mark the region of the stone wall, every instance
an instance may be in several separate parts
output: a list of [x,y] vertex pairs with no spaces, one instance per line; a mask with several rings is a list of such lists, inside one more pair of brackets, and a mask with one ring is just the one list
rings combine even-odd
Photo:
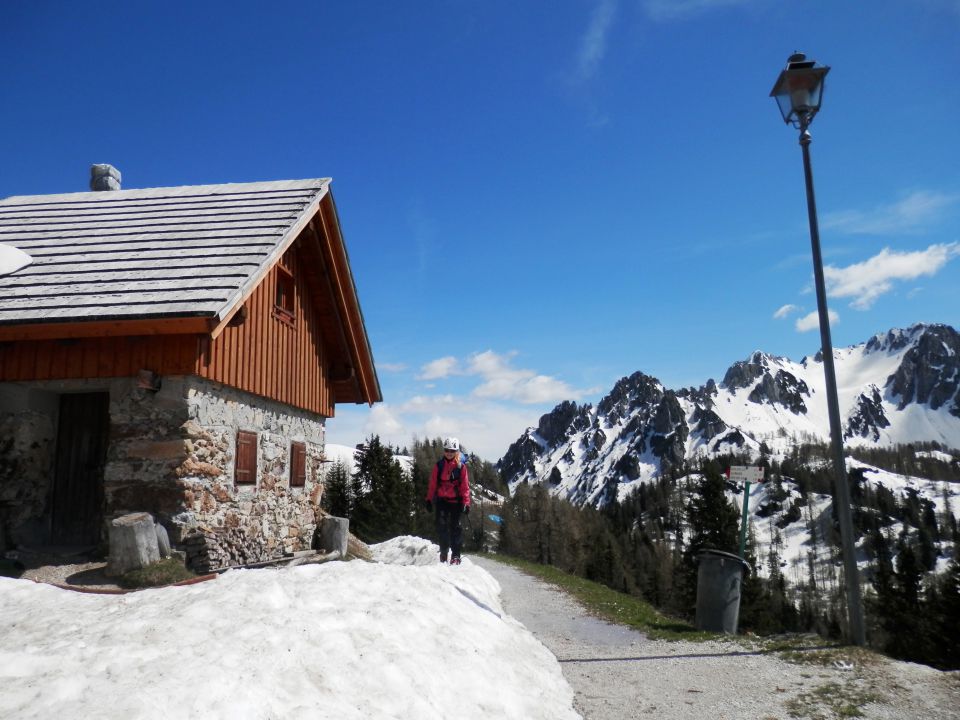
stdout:
[[[253,405],[249,394],[191,376],[186,389],[188,420],[180,427],[188,453],[175,472],[184,491],[182,512],[171,518],[174,542],[186,542],[189,536],[194,568],[199,570],[262,561],[310,548],[317,521],[323,486],[320,472],[324,440],[324,421],[310,413],[260,399]],[[237,486],[234,481],[237,433],[240,429],[258,433],[258,463],[256,484]],[[307,450],[307,478],[303,488],[290,488],[290,443],[294,441],[305,443]],[[199,551],[198,536],[203,538],[203,552]]]
[[[149,511],[166,527],[174,544],[183,544],[189,535],[201,536],[209,564],[198,563],[201,569],[261,561],[310,547],[323,491],[320,471],[324,440],[324,418],[193,376],[163,376],[159,392],[139,387],[136,378],[32,383],[0,383],[0,543],[38,544],[49,531],[49,500],[52,487],[59,393],[105,391],[110,394],[110,438],[104,474],[104,523],[127,512]],[[237,486],[234,481],[237,431],[257,432],[258,464],[256,484]],[[304,442],[307,449],[307,479],[304,488],[290,488],[290,442]]]
[[19,544],[37,544],[48,532],[43,519],[44,512],[50,492],[53,473],[57,403],[55,397],[8,383],[0,383],[0,552]]

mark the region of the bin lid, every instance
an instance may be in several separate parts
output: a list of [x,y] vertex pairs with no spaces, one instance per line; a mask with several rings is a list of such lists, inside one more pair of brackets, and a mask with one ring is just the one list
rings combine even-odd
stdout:
[[747,572],[752,572],[753,569],[751,565],[738,555],[723,551],[708,548],[700,549],[697,558],[698,563],[700,559],[703,555],[718,556],[722,558],[734,560],[742,564],[744,568]]

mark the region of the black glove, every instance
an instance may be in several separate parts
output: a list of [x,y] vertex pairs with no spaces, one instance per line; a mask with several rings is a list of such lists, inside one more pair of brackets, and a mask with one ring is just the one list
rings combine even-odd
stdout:
[[425,506],[427,511],[432,511],[432,504],[431,500],[427,499],[426,501],[425,499]]
[[470,511],[470,506],[468,505],[464,505],[462,511],[464,515],[468,515]]

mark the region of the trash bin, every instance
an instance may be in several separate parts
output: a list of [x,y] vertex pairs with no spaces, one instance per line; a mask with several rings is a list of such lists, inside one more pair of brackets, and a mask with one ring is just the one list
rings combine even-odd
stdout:
[[733,634],[737,633],[742,577],[744,572],[750,569],[750,565],[738,556],[731,553],[716,550],[706,549],[699,552],[698,559],[699,564],[696,605],[696,627],[700,630]]

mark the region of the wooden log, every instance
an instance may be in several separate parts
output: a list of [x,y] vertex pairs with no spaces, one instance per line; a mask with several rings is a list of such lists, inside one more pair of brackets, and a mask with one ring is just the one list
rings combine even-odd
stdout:
[[133,513],[114,519],[111,523],[109,533],[109,556],[105,574],[109,576],[118,576],[135,569],[141,568],[160,561],[160,555],[156,531],[153,519],[149,512]]

